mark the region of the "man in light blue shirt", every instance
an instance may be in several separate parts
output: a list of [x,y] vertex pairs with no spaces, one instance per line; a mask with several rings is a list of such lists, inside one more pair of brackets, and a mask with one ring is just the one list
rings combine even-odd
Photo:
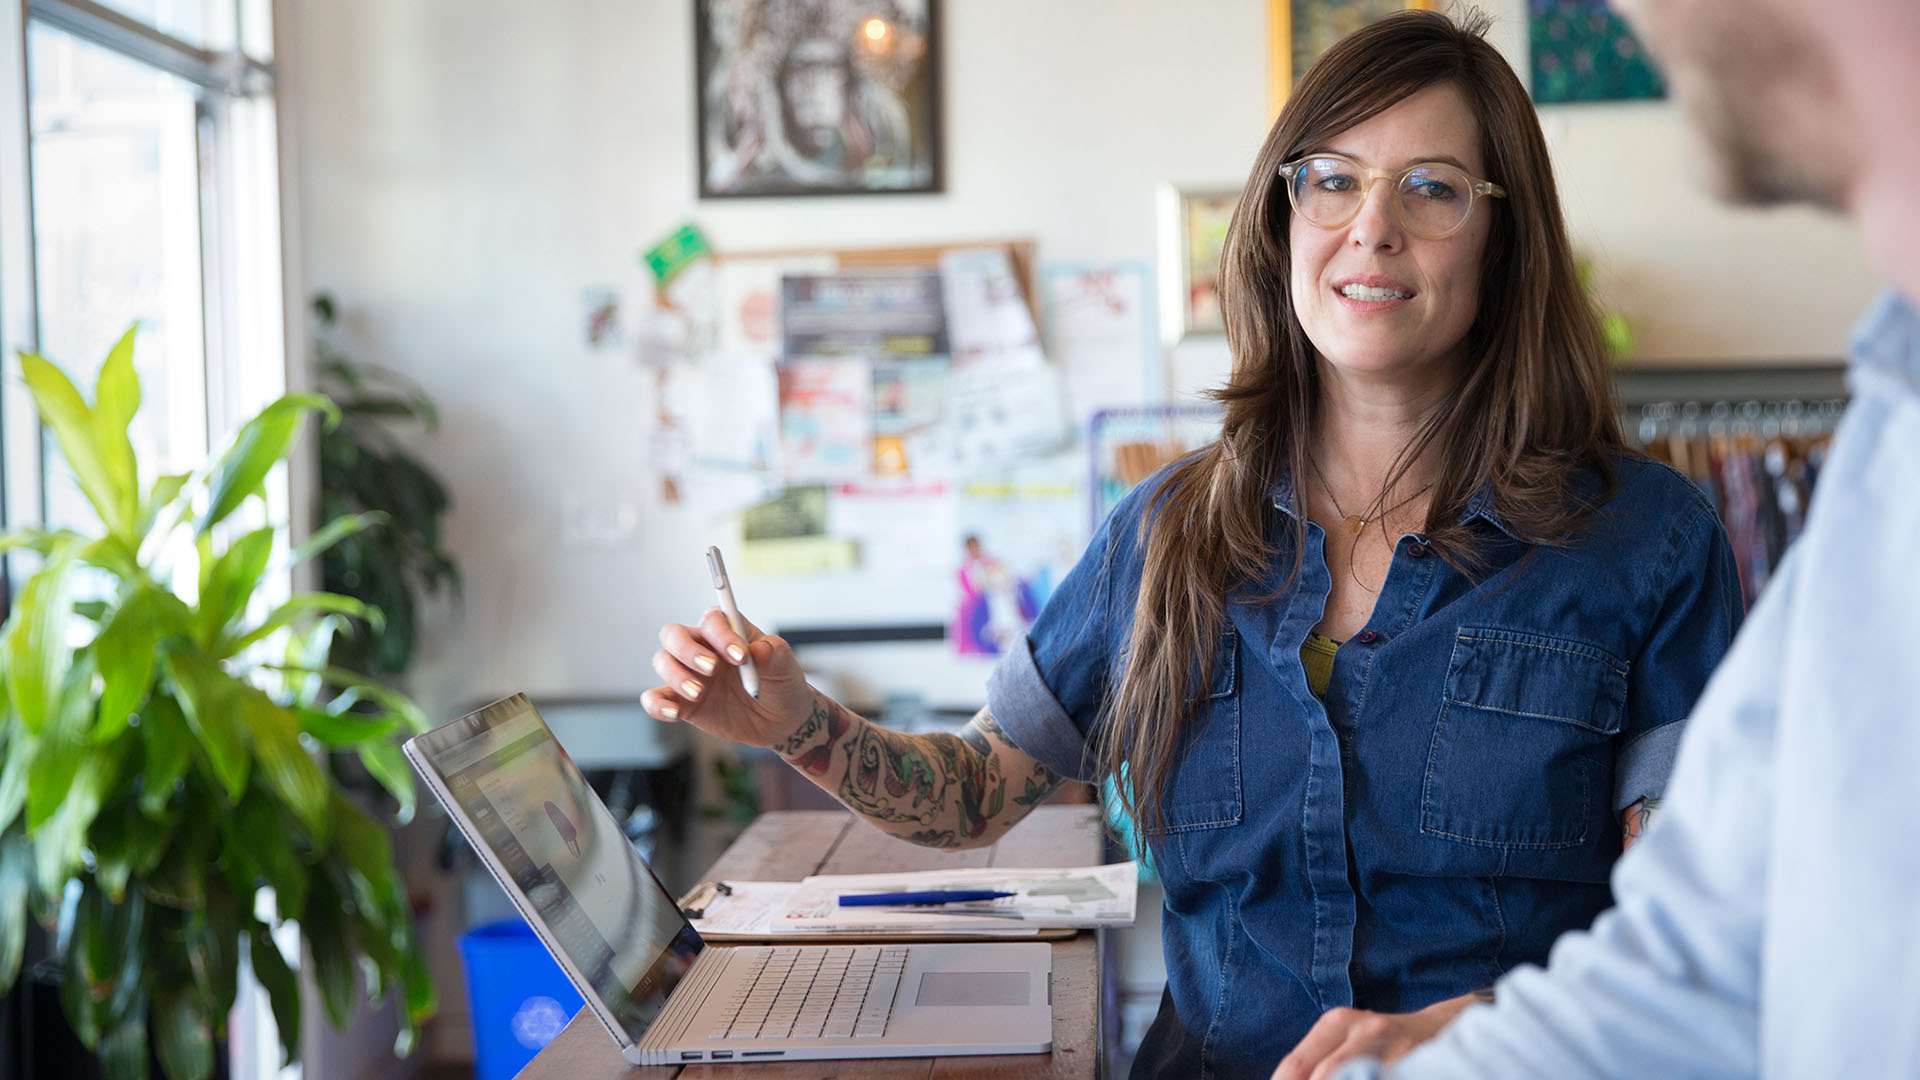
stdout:
[[[1615,908],[1554,946],[1547,969],[1518,969],[1497,985],[1495,1004],[1471,1007],[1432,1041],[1387,1068],[1359,1059],[1338,1070],[1339,1080],[1516,1077],[1920,1077],[1920,313],[1920,4],[1912,0],[1618,0],[1666,68],[1675,95],[1711,148],[1721,192],[1736,203],[1809,202],[1851,214],[1890,289],[1859,327],[1849,376],[1854,399],[1820,480],[1807,529],[1755,609],[1694,710],[1660,819],[1616,866]],[[1667,170],[1656,164],[1641,179],[1654,199]],[[1349,1041],[1346,1050],[1391,1056],[1396,1047]],[[1334,1073],[1339,1054],[1320,1061],[1312,1076]]]

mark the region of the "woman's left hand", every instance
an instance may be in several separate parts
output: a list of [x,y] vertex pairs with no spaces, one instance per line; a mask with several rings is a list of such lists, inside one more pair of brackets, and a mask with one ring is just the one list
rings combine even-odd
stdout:
[[1291,1053],[1282,1060],[1272,1075],[1272,1080],[1326,1080],[1348,1059],[1365,1055],[1390,1063],[1440,1032],[1464,1007],[1484,999],[1471,994],[1436,1003],[1416,1012],[1399,1014],[1378,1013],[1342,1007],[1326,1011]]

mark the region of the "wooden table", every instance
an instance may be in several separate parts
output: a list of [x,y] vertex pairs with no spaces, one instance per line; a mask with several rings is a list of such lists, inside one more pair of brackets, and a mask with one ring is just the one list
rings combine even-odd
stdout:
[[[646,1067],[628,1066],[600,1021],[584,1009],[520,1074],[521,1080],[724,1080],[797,1080],[801,1078],[961,1080],[965,1078],[1092,1078],[1100,1075],[1099,960],[1097,935],[1085,932],[1053,943],[1053,1050],[1050,1054],[794,1062]],[[1098,807],[1081,805],[1040,806],[993,847],[959,852],[933,851],[892,838],[840,811],[785,811],[762,814],[701,879],[796,880],[817,873],[856,873],[934,869],[957,866],[1040,867],[1093,865],[1103,861]]]

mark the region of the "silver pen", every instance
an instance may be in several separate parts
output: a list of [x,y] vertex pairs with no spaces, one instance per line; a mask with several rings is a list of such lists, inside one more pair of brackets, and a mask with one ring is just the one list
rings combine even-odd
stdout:
[[[744,643],[748,640],[747,630],[733,594],[720,550],[717,546],[709,546],[706,555],[712,581],[720,606],[727,618],[730,626]],[[742,685],[749,696],[757,699],[760,686],[757,671],[749,653],[738,669]]]

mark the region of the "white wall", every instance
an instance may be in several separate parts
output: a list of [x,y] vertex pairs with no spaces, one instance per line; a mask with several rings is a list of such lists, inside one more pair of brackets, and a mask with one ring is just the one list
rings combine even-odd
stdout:
[[[948,0],[943,25],[946,194],[871,198],[697,202],[695,188],[691,4],[681,0],[324,0],[287,6],[305,280],[343,303],[359,356],[412,373],[441,404],[446,426],[421,448],[456,496],[450,544],[466,575],[465,607],[430,626],[413,688],[436,717],[500,692],[633,695],[648,685],[655,627],[699,614],[710,600],[695,554],[711,527],[659,502],[649,460],[650,379],[630,358],[583,345],[581,290],[605,282],[644,296],[638,252],[690,218],[723,249],[754,250],[1032,236],[1045,260],[1154,259],[1156,185],[1239,183],[1267,126],[1265,0]],[[1596,257],[1603,292],[1634,321],[1642,356],[1653,359],[1781,359],[1834,355],[1872,286],[1859,244],[1837,223],[1803,212],[1737,213],[1713,205],[1695,186],[1681,125],[1668,103],[1550,108],[1544,116],[1576,242]],[[632,536],[594,546],[568,540],[565,511],[581,508],[639,522]],[[1180,349],[1172,367],[1180,390],[1208,384],[1224,369],[1224,348],[1207,343]],[[1524,2],[1501,0],[1495,42],[1523,58]],[[984,679],[984,666],[940,665],[941,697],[964,696]]]

